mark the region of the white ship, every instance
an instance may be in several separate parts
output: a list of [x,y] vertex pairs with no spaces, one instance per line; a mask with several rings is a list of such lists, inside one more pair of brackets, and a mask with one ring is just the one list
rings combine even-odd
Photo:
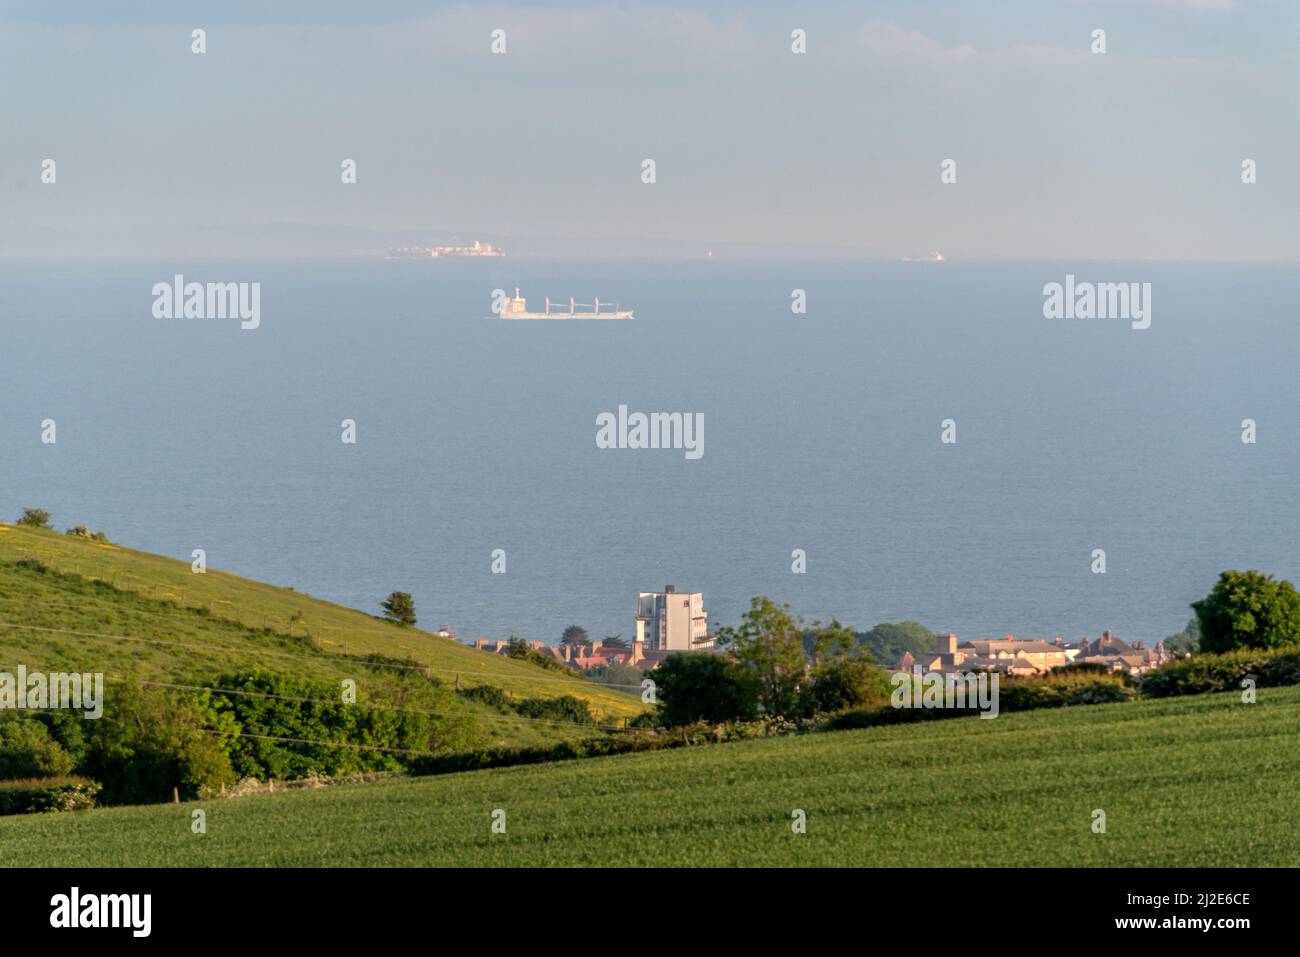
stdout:
[[392,260],[432,259],[464,257],[469,258],[504,257],[505,253],[501,248],[476,240],[469,246],[443,246],[425,247],[421,246],[391,247],[387,250],[386,258]]
[[944,257],[941,252],[936,251],[925,257],[902,257],[901,262],[941,262],[945,261]]
[[621,310],[618,303],[602,303],[598,298],[590,303],[580,303],[571,298],[567,304],[562,302],[554,303],[547,297],[545,301],[545,310],[541,312],[528,312],[525,299],[516,286],[515,296],[506,298],[500,313],[500,318],[515,320],[546,320],[591,319],[610,320],[629,319],[634,317],[632,310]]

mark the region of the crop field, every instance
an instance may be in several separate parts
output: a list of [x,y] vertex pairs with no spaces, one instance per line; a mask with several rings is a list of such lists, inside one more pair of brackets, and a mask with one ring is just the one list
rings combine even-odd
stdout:
[[[138,865],[143,866],[551,865],[1152,866],[1294,866],[1300,853],[1300,687],[1260,690],[1257,704],[1244,704],[1236,693],[1004,714],[993,721],[970,718],[750,741],[678,750],[189,803],[0,818],[0,865]],[[191,833],[192,811],[205,810],[207,833]],[[790,827],[796,810],[806,814],[806,834]],[[493,813],[504,812],[505,833],[492,833]],[[1105,813],[1105,833],[1093,832],[1096,810]]]

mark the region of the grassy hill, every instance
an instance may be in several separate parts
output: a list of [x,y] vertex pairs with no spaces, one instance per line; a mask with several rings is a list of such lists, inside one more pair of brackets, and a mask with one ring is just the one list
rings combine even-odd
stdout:
[[[424,671],[450,687],[490,684],[520,698],[553,698],[569,694],[587,701],[600,722],[618,723],[643,711],[638,697],[523,662],[489,654],[418,629],[403,628],[293,590],[264,584],[212,569],[203,574],[192,573],[189,563],[47,530],[0,524],[0,669],[10,670],[20,662],[32,670],[103,671],[107,680],[182,681],[193,676],[256,668],[334,681],[357,676],[357,657],[375,654],[418,662]],[[486,708],[462,699],[456,706],[481,717],[493,730],[487,744],[532,744],[573,735],[572,731],[551,724],[491,714]],[[371,680],[371,701],[382,698],[382,681]]]
[[[993,721],[967,718],[378,783],[183,804],[0,818],[0,852],[8,865],[228,866],[233,865],[593,865],[1290,866],[1300,857],[1300,747],[1300,686],[1260,690],[1258,704],[1244,705],[1237,693],[1005,714]],[[190,833],[191,811],[201,806],[207,813],[207,834]],[[505,809],[507,833],[491,835],[490,814]],[[792,810],[807,812],[807,834],[791,833]],[[1095,808],[1106,811],[1106,834],[1090,830]]]

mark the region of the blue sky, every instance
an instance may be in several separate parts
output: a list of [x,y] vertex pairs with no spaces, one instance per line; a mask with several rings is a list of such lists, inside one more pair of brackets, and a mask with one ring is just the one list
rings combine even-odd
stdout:
[[[77,247],[67,236],[96,236],[123,252],[146,251],[168,230],[290,223],[384,231],[433,230],[534,241],[662,239],[709,245],[829,246],[885,258],[940,249],[950,256],[1275,260],[1300,258],[1300,4],[1243,0],[1101,0],[1097,2],[966,2],[622,4],[251,3],[7,3],[0,6],[0,252],[43,254]],[[1258,161],[1258,184],[1242,186],[1239,165],[1247,156]],[[790,53],[790,30],[807,30],[808,55]],[[657,162],[658,183],[643,185],[638,172],[646,156]],[[207,29],[208,53],[190,53],[190,30]],[[956,159],[958,183],[939,184],[939,163]],[[358,184],[340,184],[339,163],[357,160]],[[506,29],[508,54],[489,53],[492,29]],[[40,184],[40,162],[57,160],[58,184]],[[1090,33],[1106,29],[1108,53],[1089,53]]]

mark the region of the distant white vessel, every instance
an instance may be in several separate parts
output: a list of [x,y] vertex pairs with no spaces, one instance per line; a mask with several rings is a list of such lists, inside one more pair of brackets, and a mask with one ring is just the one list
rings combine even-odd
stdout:
[[506,254],[501,248],[475,240],[470,246],[404,247],[390,247],[385,258],[406,260],[413,259],[433,259],[453,257],[481,258],[486,257],[502,257]]
[[547,296],[544,312],[527,312],[525,299],[516,286],[514,298],[507,297],[500,313],[501,319],[544,320],[591,319],[612,320],[633,318],[633,312],[629,310],[621,310],[618,303],[602,303],[598,298],[590,303],[579,303],[571,298],[567,305],[563,303],[553,303]]
[[903,257],[901,262],[941,262],[945,261],[941,252],[936,251],[925,257]]

